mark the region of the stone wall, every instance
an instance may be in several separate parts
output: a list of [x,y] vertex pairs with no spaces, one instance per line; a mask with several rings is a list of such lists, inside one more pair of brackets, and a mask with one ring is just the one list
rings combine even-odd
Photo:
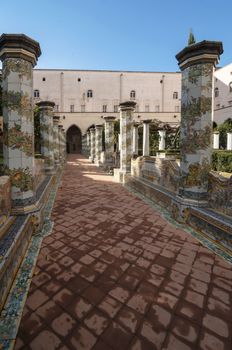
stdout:
[[178,188],[179,170],[179,166],[175,159],[164,158],[148,157],[138,157],[132,161],[132,176],[140,178],[149,181],[154,184],[161,186],[163,186],[168,190],[177,194]]

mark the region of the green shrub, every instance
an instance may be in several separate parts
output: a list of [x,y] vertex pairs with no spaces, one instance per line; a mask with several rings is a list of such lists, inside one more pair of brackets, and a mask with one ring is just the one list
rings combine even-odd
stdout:
[[227,172],[232,173],[232,151],[218,150],[217,151],[213,151],[212,158],[212,169],[216,171]]

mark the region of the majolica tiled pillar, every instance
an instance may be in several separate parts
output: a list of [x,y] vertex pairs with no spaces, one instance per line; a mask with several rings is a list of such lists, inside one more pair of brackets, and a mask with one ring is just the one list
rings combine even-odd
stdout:
[[59,167],[60,163],[59,158],[59,135],[58,126],[60,118],[59,116],[53,116],[53,142],[54,156],[55,166],[58,167]]
[[87,155],[90,155],[90,131],[87,131]]
[[124,102],[119,105],[120,115],[120,132],[121,142],[120,153],[120,172],[123,173],[127,173],[131,171],[132,146],[133,128],[133,113],[135,109],[136,103],[133,101],[126,101],[128,102]]
[[221,42],[207,41],[203,41],[188,46],[176,55],[182,74],[182,88],[181,111],[180,140],[180,149],[181,153],[180,172],[179,196],[185,199],[197,202],[197,205],[204,205],[207,199],[208,183],[208,175],[211,168],[211,159],[212,145],[211,141],[212,131],[212,87],[214,68],[219,59],[219,57],[223,50]]
[[95,163],[99,166],[101,162],[102,142],[102,134],[103,126],[101,125],[95,125]]
[[[20,207],[19,211],[24,211],[25,206],[32,204],[35,200],[34,191],[34,127],[33,104],[33,74],[32,69],[35,65],[41,53],[39,43],[22,34],[3,34],[0,38],[0,58],[2,62],[2,82],[3,94],[2,98],[3,110],[3,119],[4,123],[3,130],[4,138],[3,153],[5,170],[6,174],[10,176],[12,186],[11,189],[11,196],[13,207]],[[15,214],[18,209],[15,208]]]
[[114,162],[113,156],[114,150],[114,122],[116,118],[117,117],[109,116],[108,117],[104,117],[105,122],[104,126],[105,136],[105,165],[111,167],[113,166]]
[[66,157],[66,136],[65,129],[62,129],[62,152],[64,161],[65,163]]
[[227,150],[232,150],[232,132],[228,132],[227,135]]
[[152,121],[150,120],[143,120],[143,156],[148,156],[150,155],[150,151],[149,136],[149,123]]
[[46,173],[49,174],[53,174],[55,170],[54,167],[54,162],[53,139],[53,109],[55,105],[55,103],[50,101],[42,101],[37,103],[38,109],[39,107],[40,119],[40,135],[41,149],[41,153],[44,159],[44,168]]
[[138,129],[139,123],[134,123],[133,126],[133,138],[132,147],[132,151],[134,155],[138,155]]
[[213,132],[213,149],[219,149],[219,133],[220,132],[217,131]]
[[62,164],[64,160],[63,157],[63,151],[62,147],[63,149],[62,145],[63,141],[62,140],[62,133],[63,125],[58,125],[58,141],[59,157],[59,162]]
[[90,129],[90,159],[93,163],[94,162],[95,156],[95,128],[93,127],[91,128]]
[[166,134],[166,130],[160,130],[158,131],[159,135],[159,151],[161,150],[165,150],[166,144],[165,145],[166,141],[165,143]]

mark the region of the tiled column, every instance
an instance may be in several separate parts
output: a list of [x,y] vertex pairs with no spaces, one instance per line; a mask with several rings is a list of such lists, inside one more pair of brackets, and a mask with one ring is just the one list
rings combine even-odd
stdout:
[[58,167],[59,167],[60,163],[59,158],[59,141],[58,126],[60,118],[59,116],[53,116],[53,142],[54,156],[55,166]]
[[135,109],[136,103],[133,101],[126,101],[128,102],[124,102],[119,105],[120,115],[120,135],[121,139],[120,160],[120,172],[125,174],[131,171],[132,146],[133,129],[133,113]]
[[211,140],[212,134],[212,87],[214,68],[216,63],[218,62],[219,56],[223,51],[221,42],[207,41],[203,41],[198,43],[190,45],[185,48],[176,56],[182,73],[182,90],[181,113],[180,138],[180,149],[181,153],[179,195],[183,198],[189,200],[194,201],[197,206],[205,205],[207,200],[208,182],[208,175],[211,168],[211,160],[212,144]]
[[2,62],[2,82],[3,94],[2,98],[3,110],[3,119],[4,123],[3,130],[4,137],[3,152],[5,173],[10,176],[12,186],[11,189],[11,196],[13,207],[15,207],[14,212],[27,210],[25,207],[31,204],[35,201],[34,190],[34,128],[33,105],[33,74],[32,69],[35,65],[41,53],[39,43],[22,34],[3,34],[0,38],[0,58]]
[[227,150],[232,150],[232,132],[228,132],[227,135]]
[[105,122],[104,126],[105,134],[105,165],[109,167],[112,167],[114,163],[113,155],[114,151],[114,122],[116,118],[117,117],[113,117],[109,116],[110,117],[104,117]]
[[94,162],[95,156],[95,128],[93,127],[91,128],[90,129],[90,159],[93,163]]
[[87,131],[87,155],[90,155],[90,131]]
[[149,136],[149,123],[152,121],[150,120],[143,120],[143,156],[148,156],[150,155],[150,151]]
[[138,155],[138,129],[139,123],[134,123],[133,126],[133,138],[132,151],[134,155]]
[[62,129],[62,145],[63,157],[65,163],[66,160],[66,136],[65,129]]
[[50,101],[42,101],[37,103],[38,109],[39,107],[40,119],[40,127],[41,149],[41,153],[44,159],[44,164],[45,172],[48,174],[53,174],[55,171],[54,166],[54,162],[53,139],[53,109],[55,105],[55,103]]
[[58,144],[59,154],[59,158],[60,164],[62,164],[64,160],[63,158],[62,143],[63,142],[62,139],[62,133],[63,125],[58,125]]
[[95,125],[95,162],[99,167],[100,165],[101,156],[102,148],[102,134],[103,126],[101,125]]
[[219,133],[220,132],[217,131],[213,132],[213,149],[219,149]]
[[161,151],[165,150],[166,146],[165,142],[166,134],[166,130],[160,130],[158,131],[159,135],[159,151],[160,151],[163,150]]

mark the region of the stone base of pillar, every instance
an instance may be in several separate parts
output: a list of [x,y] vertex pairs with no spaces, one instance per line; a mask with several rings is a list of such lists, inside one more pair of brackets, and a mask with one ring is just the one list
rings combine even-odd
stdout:
[[186,223],[188,220],[190,213],[190,208],[205,208],[209,206],[208,201],[204,200],[198,200],[188,199],[178,196],[176,196],[174,200],[172,202],[172,217],[176,220],[181,223]]
[[116,168],[114,168],[113,171],[115,181],[123,184],[125,183],[125,179],[126,175],[130,174],[126,172],[125,172],[120,169]]

